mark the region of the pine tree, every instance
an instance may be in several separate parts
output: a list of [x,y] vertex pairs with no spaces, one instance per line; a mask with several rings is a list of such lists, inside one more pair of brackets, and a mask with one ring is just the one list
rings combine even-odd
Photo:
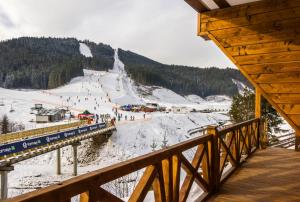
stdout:
[[153,137],[152,144],[150,146],[153,152],[154,150],[155,152],[156,147],[158,146],[154,138]]
[[[254,118],[255,116],[255,94],[250,90],[246,88],[245,88],[242,94],[237,95],[233,97],[232,104],[230,109],[229,114],[232,120],[233,121],[237,123],[249,120]],[[262,113],[262,120],[265,120],[268,125],[267,126],[269,132],[273,129],[278,129],[278,125],[282,123],[282,119],[275,109],[263,98],[262,99],[262,107],[261,105]]]
[[161,148],[164,149],[168,147],[168,144],[167,135],[166,131],[165,131],[162,142]]
[[9,120],[7,116],[8,115],[3,115],[1,123],[2,134],[5,134],[10,132],[9,127]]
[[245,88],[242,94],[239,94],[233,97],[232,104],[229,113],[232,120],[237,123],[249,120],[254,118],[254,111],[255,107],[254,98],[254,93],[253,93],[247,88]]

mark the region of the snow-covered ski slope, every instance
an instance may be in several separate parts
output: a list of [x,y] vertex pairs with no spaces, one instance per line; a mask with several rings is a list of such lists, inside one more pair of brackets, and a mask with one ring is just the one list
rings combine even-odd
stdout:
[[[52,90],[11,90],[0,88],[0,102],[3,99],[5,106],[0,106],[0,115],[7,114],[10,120],[16,121],[24,123],[27,128],[42,127],[51,124],[37,124],[29,121],[36,118],[30,112],[30,108],[39,102],[48,108],[53,108],[63,106],[68,106],[75,115],[86,109],[97,114],[108,113],[114,116],[112,108],[124,104],[132,104],[154,102],[169,108],[173,106],[197,109],[215,109],[228,110],[231,102],[230,100],[216,101],[207,101],[195,95],[184,97],[164,88],[156,88],[148,95],[143,96],[139,93],[139,88],[150,88],[143,86],[137,86],[127,75],[124,69],[124,65],[119,59],[116,50],[115,59],[115,63],[113,69],[108,72],[84,70],[84,76],[75,78],[68,84]],[[79,148],[79,166],[78,171],[80,175],[112,164],[118,162],[156,150],[160,149],[164,138],[167,140],[167,145],[171,145],[192,138],[188,133],[190,129],[211,124],[216,124],[221,121],[227,120],[226,111],[211,113],[193,113],[189,112],[179,113],[169,112],[171,113],[159,112],[147,114],[144,120],[144,113],[124,112],[118,111],[123,114],[121,121],[117,123],[117,132],[110,137],[107,141],[101,145],[95,146],[95,142],[89,140],[84,142]],[[72,177],[72,152],[71,147],[65,147],[62,151],[63,174],[59,176],[55,175],[56,152],[52,152],[35,158],[24,161],[15,165],[15,170],[9,173],[9,195],[13,196],[55,183]],[[135,121],[129,121],[130,116],[135,116]],[[10,113],[11,106],[15,111]],[[128,120],[123,120],[126,115]]]
[[80,53],[86,57],[93,57],[93,56],[89,47],[84,43],[79,43],[80,47],[79,48]]

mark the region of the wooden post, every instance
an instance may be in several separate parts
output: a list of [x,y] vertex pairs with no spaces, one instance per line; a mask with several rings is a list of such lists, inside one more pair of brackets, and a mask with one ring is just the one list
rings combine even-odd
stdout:
[[255,118],[261,118],[261,93],[259,89],[258,88],[254,89],[256,90],[255,93]]
[[[266,145],[267,141],[267,134],[265,128],[265,121],[266,121],[265,119],[263,123],[261,119],[261,93],[259,89],[257,87],[255,90],[255,118],[259,118],[260,120],[260,122],[258,130],[258,136],[256,137],[260,137],[257,140],[257,147],[261,146],[263,149]],[[262,139],[259,139],[260,138]]]
[[220,172],[220,155],[218,147],[218,135],[217,131],[216,126],[208,126],[207,130],[208,134],[212,135],[212,140],[210,144],[209,142],[209,147],[208,152],[210,156],[211,160],[210,173],[209,179],[211,192],[217,192],[219,188],[220,175],[219,170]]
[[8,189],[8,172],[12,171],[13,169],[14,171],[14,167],[13,166],[10,166],[6,167],[0,168],[1,180],[1,201],[7,199]]
[[295,151],[300,151],[300,132],[295,132],[296,137],[295,138]]
[[57,150],[57,175],[61,175],[61,151],[59,147]]
[[72,145],[73,149],[73,176],[77,176],[77,165],[78,161],[77,156],[77,148],[80,144],[80,142],[76,142],[78,143],[75,143]]

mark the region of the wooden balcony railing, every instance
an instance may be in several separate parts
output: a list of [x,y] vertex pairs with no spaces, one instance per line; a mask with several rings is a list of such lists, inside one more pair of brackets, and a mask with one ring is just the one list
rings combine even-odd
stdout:
[[[65,202],[77,197],[77,201],[85,202],[106,201],[120,201],[124,200],[133,201],[143,201],[145,197],[149,200],[162,201],[171,201],[202,200],[217,191],[222,182],[252,153],[258,148],[259,142],[259,119],[253,119],[224,129],[208,128],[208,134],[175,145],[162,150],[157,151],[98,170],[48,187],[7,200],[10,201],[33,201],[37,202],[44,201],[58,201]],[[116,190],[116,186],[121,186],[122,194]]]

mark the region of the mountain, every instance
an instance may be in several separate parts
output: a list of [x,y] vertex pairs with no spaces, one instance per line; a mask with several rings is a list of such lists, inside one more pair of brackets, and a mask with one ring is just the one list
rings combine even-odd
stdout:
[[86,57],[79,52],[79,41],[74,38],[41,38],[23,37],[21,38],[0,42],[0,86],[7,88],[22,88],[45,89],[58,87],[68,82],[74,77],[83,75],[82,67],[89,67],[98,70],[107,70],[112,67],[113,63],[114,50],[110,46],[102,44],[98,44],[88,41],[83,41],[90,49],[94,57]]
[[216,67],[204,68],[174,65],[168,65],[157,62],[145,57],[132,52],[119,49],[118,53],[120,58],[124,64],[126,72],[130,75],[132,79],[141,84],[146,85],[162,86],[182,95],[187,95],[194,94],[202,97],[206,97],[212,95],[225,95],[232,96],[238,93],[239,89],[236,83],[238,81],[247,85],[250,86],[248,82],[238,70],[229,68],[221,69]]
[[[114,61],[114,49],[108,45],[100,43],[95,43],[87,40],[81,41],[74,38],[45,38],[23,37],[0,42],[0,87],[9,88],[19,88],[46,89],[55,88],[65,84],[75,77],[83,75],[83,68],[106,71],[112,69]],[[231,96],[239,92],[235,80],[246,84],[246,79],[242,76],[238,70],[228,68],[226,69],[220,69],[215,67],[209,68],[199,68],[193,67],[163,64],[132,52],[119,49],[118,52],[120,58],[125,65],[125,70],[136,83],[145,85],[165,87],[179,94],[184,95],[194,94],[203,97],[220,94]]]

